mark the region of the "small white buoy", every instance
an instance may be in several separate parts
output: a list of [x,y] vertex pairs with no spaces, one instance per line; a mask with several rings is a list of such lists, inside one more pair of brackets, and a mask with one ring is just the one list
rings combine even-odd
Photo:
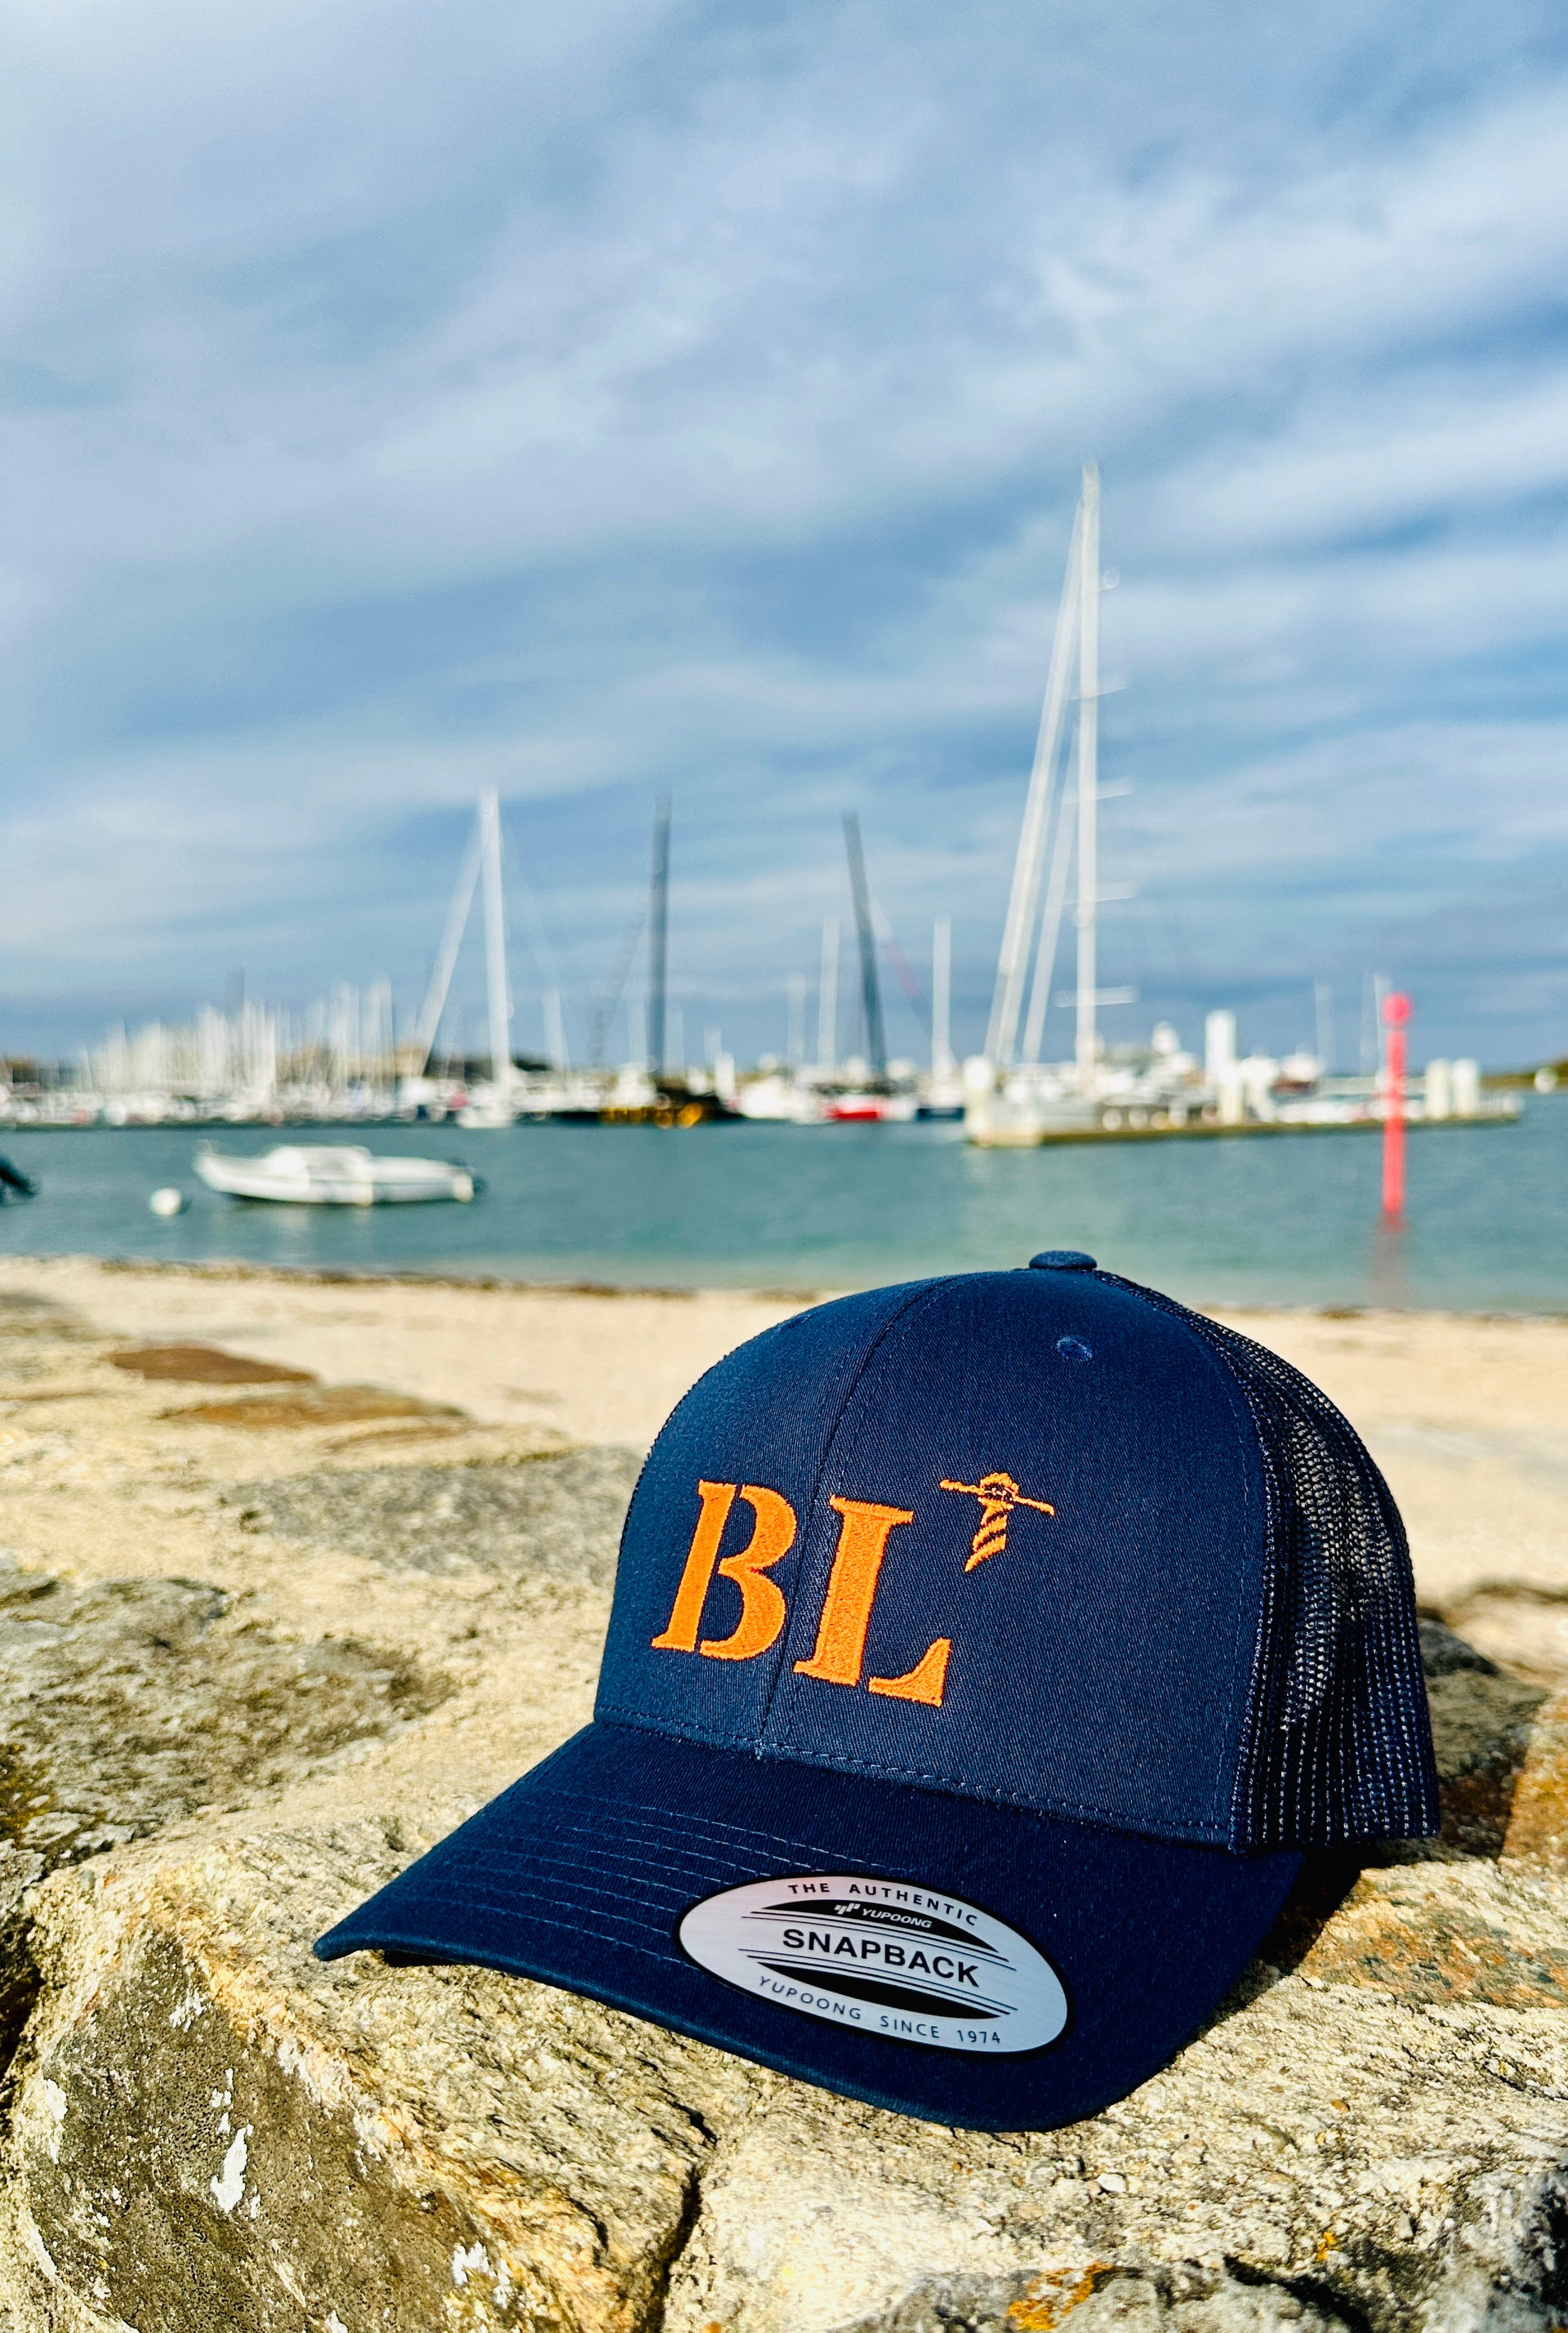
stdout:
[[176,1186],[166,1186],[154,1191],[148,1204],[153,1215],[166,1218],[176,1216],[185,1211],[189,1204],[186,1195]]

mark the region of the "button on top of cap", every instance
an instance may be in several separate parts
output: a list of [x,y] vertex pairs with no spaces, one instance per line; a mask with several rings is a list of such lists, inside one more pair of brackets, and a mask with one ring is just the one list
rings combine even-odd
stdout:
[[1029,1269],[1085,1272],[1097,1269],[1095,1257],[1084,1252],[1066,1250],[1048,1250],[1038,1253],[1029,1260]]

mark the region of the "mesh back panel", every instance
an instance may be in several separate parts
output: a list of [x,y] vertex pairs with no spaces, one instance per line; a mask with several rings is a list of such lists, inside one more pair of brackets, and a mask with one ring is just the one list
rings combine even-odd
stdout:
[[1401,1521],[1383,1479],[1353,1429],[1320,1390],[1278,1355],[1156,1292],[1104,1272],[1101,1276],[1183,1321],[1225,1364],[1245,1397],[1260,1444],[1267,1500],[1267,1582],[1232,1814],[1237,1848],[1305,1847],[1362,1839],[1430,1836],[1439,1829],[1438,1789],[1409,1555]]

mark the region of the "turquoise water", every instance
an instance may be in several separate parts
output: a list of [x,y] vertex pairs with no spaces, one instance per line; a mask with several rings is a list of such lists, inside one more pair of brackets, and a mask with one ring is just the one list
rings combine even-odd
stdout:
[[[1415,1305],[1482,1311],[1568,1311],[1568,1095],[1530,1098],[1519,1127],[1413,1130],[1409,1145],[1410,1211],[1403,1232],[1380,1229],[1378,1139],[1337,1136],[982,1153],[952,1125],[810,1129],[741,1124],[676,1131],[527,1125],[491,1135],[424,1127],[304,1138],[365,1140],[374,1151],[464,1157],[486,1181],[475,1204],[355,1211],[246,1205],[206,1193],[190,1170],[196,1137],[166,1129],[0,1132],[0,1150],[42,1182],[37,1200],[0,1207],[0,1253],[72,1253],[191,1262],[233,1260],[277,1268],[501,1276],[532,1281],[823,1289],[874,1284],[937,1271],[1017,1265],[1042,1246],[1085,1247],[1105,1264],[1196,1301]],[[189,1213],[167,1223],[149,1215],[148,1195],[173,1182],[194,1195]],[[262,1151],[279,1136],[248,1128],[223,1139],[228,1150]]]

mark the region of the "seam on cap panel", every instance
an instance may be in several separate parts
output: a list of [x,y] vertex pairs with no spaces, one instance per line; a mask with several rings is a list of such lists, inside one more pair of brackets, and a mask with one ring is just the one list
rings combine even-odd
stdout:
[[821,1854],[830,1852],[816,1842],[803,1840],[792,1832],[780,1832],[684,1812],[678,1821],[672,1819],[666,1807],[643,1800],[619,1800],[597,1791],[571,1792],[552,1787],[541,1794],[561,1799],[575,1811],[589,1806],[605,1809],[605,1819],[570,1822],[563,1828],[593,1842],[604,1839],[607,1820],[619,1821],[629,1840],[634,1830],[649,1832],[664,1850],[672,1840],[692,1859],[704,1859],[701,1850],[692,1848],[693,1838],[710,1834],[712,1858],[722,1853],[733,1858],[741,1848],[754,1854],[766,1846]]
[[[626,1904],[627,1888],[648,1890],[631,1898],[645,1907],[652,1905],[654,1893],[662,1887],[676,1902],[684,1890],[669,1887],[664,1878],[649,1874],[645,1849],[635,1856],[630,1843],[621,1855],[607,1848],[601,1831],[592,1838],[591,1858],[579,1850],[569,1856],[532,1842],[526,1855],[485,1850],[483,1868],[494,1877],[512,1870],[547,1887],[558,1887],[586,1905],[597,1897],[616,1907]],[[733,1868],[734,1858],[713,1855],[689,1855],[685,1859],[685,1880],[703,1884],[704,1867],[721,1881]],[[628,1926],[651,1925],[629,1914],[617,1914]],[[586,1867],[599,1875],[596,1880],[584,1877]]]
[[[939,1277],[918,1284],[913,1293],[887,1318],[865,1348],[846,1387],[822,1444],[822,1455],[812,1480],[806,1508],[808,1532],[817,1510],[818,1493],[847,1409],[875,1355],[894,1327],[922,1302],[932,1298],[947,1282]],[[781,1633],[779,1656],[758,1723],[755,1755],[765,1755],[764,1743],[788,1661],[789,1641],[793,1634],[793,1612]]]
[[[731,1356],[727,1353],[709,1367],[678,1400],[643,1457],[636,1479],[632,1488],[617,1540],[617,1574],[633,1510],[660,1438],[698,1393],[710,1377],[722,1368]],[[759,1334],[767,1335],[787,1325],[789,1320],[802,1316],[797,1312]],[[802,1306],[802,1312],[811,1310],[811,1306]]]
[[826,1771],[859,1772],[931,1790],[936,1793],[1092,1822],[1122,1834],[1168,1839],[1229,1848],[1229,1827],[1217,1824],[1189,1825],[1181,1830],[1152,1829],[1157,1818],[1152,1810],[1146,1821],[1130,1822],[1124,1810],[1105,1809],[1087,1801],[1003,1790],[968,1775],[884,1764],[844,1753],[827,1758],[798,1745],[750,1749],[729,1736],[687,1724],[674,1726],[624,1708],[609,1707],[601,1718],[669,1738],[687,1740],[736,1755],[766,1758],[780,1764],[804,1766]]
[[[1222,1799],[1227,1815],[1221,1833],[1233,1848],[1247,1842],[1238,1842],[1238,1792],[1248,1748],[1254,1698],[1259,1690],[1264,1649],[1262,1639],[1270,1607],[1270,1570],[1276,1559],[1269,1531],[1268,1466],[1257,1423],[1232,1368],[1181,1315],[1152,1301],[1141,1285],[1113,1273],[1096,1272],[1093,1277],[1133,1296],[1145,1309],[1172,1320],[1221,1382],[1241,1439],[1253,1453],[1264,1487],[1261,1551],[1264,1567],[1245,1702],[1236,1710],[1243,1658],[1243,1616],[1238,1608],[1232,1650],[1232,1705],[1237,1716],[1237,1773]],[[1248,1474],[1243,1483],[1244,1506],[1250,1522],[1255,1502],[1252,1480]]]
[[701,1849],[693,1848],[693,1839],[709,1834],[713,1858],[722,1853],[733,1858],[743,1848],[753,1855],[767,1846],[822,1856],[835,1852],[795,1835],[684,1812],[675,1821],[666,1807],[653,1801],[616,1798],[598,1791],[569,1791],[552,1786],[529,1796],[548,1796],[560,1800],[575,1812],[589,1808],[603,1808],[605,1817],[563,1824],[562,1829],[595,1843],[607,1837],[607,1826],[618,1822],[630,1841],[633,1831],[648,1832],[664,1853],[673,1840],[689,1859],[704,1860]]
[[[654,1464],[654,1458],[660,1444],[686,1407],[693,1402],[711,1377],[714,1377],[735,1357],[735,1353],[721,1353],[719,1359],[712,1362],[693,1386],[689,1386],[676,1403],[658,1432],[637,1470],[637,1482],[632,1484],[632,1493],[626,1503],[626,1512],[621,1520],[621,1537],[616,1544],[616,1578],[621,1571],[621,1556],[626,1553],[626,1535],[632,1522],[632,1511],[637,1503],[637,1497],[650,1467]],[[652,1726],[648,1717],[643,1713],[634,1713],[620,1703],[607,1703],[602,1700],[602,1685],[598,1685],[593,1697],[593,1718],[589,1724],[597,1724],[605,1715],[613,1714],[621,1720],[636,1726],[645,1726],[651,1731],[666,1731],[661,1726]],[[916,1304],[922,1295],[928,1295],[937,1281],[917,1281],[913,1294],[907,1297],[896,1312],[882,1324],[882,1329],[864,1354],[858,1368],[865,1368],[878,1341],[894,1324],[894,1320],[900,1320],[912,1304]],[[782,1320],[775,1320],[771,1328],[761,1329],[758,1337],[747,1340],[747,1344],[760,1344],[763,1337],[773,1337],[804,1318],[813,1311],[822,1311],[818,1304],[804,1304],[798,1312],[789,1314]],[[726,1742],[726,1736],[712,1736],[708,1733],[693,1733],[690,1741],[714,1741],[729,1747],[738,1747],[731,1737]],[[763,1709],[763,1724],[768,1724],[768,1712],[772,1706],[772,1689],[777,1689],[777,1670],[775,1670],[775,1685],[768,1695],[768,1708]],[[821,1480],[821,1466],[812,1484],[812,1501],[817,1493],[817,1485]],[[858,1368],[848,1393],[845,1393],[845,1400],[849,1400],[849,1394],[858,1383]],[[828,1436],[828,1446],[832,1445],[833,1433],[837,1433],[837,1417],[833,1423],[833,1429]],[[842,1401],[838,1413],[842,1417]],[[875,1295],[875,1291],[867,1291],[872,1295]],[[577,1736],[571,1736],[571,1741],[577,1741]],[[550,1752],[550,1757],[555,1757],[555,1752]],[[561,1747],[567,1747],[563,1742]]]
[[[1113,1811],[1088,1802],[1042,1794],[1032,1798],[1018,1792],[1001,1791],[973,1777],[928,1771],[846,1755],[830,1762],[833,1767],[930,1787],[943,1794],[977,1799],[999,1804],[1020,1805],[1036,1813],[1056,1813],[1073,1819],[1090,1819],[1098,1826],[1137,1836],[1189,1837],[1226,1846],[1229,1839],[1229,1827],[1214,1824],[1195,1824],[1181,1834],[1151,1831],[1147,1824],[1130,1824],[1123,1810]],[[827,1767],[830,1762],[814,1758],[804,1759],[798,1749],[793,1758],[778,1752],[763,1752],[782,1763],[808,1762]]]

